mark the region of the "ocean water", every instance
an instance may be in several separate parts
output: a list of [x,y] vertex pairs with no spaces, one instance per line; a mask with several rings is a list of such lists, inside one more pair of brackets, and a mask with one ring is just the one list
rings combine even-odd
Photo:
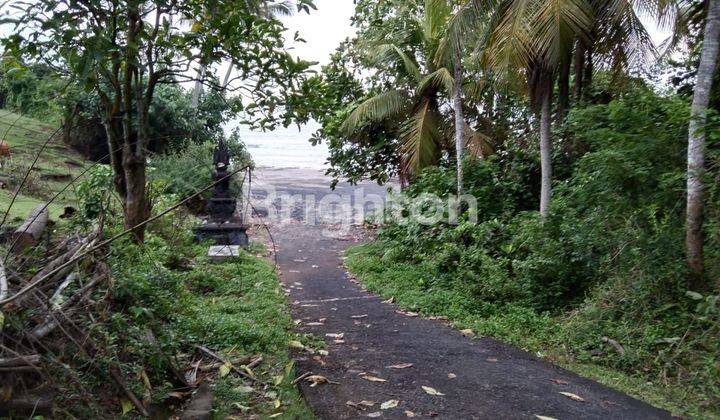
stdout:
[[292,168],[315,169],[326,169],[326,163],[328,155],[328,150],[325,144],[314,146],[309,142],[312,133],[316,131],[318,127],[316,123],[303,126],[299,131],[297,127],[281,128],[271,132],[256,132],[241,128],[240,135],[258,168]]

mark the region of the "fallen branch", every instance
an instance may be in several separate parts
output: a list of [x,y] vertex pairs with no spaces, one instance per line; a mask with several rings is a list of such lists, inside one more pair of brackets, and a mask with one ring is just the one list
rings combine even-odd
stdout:
[[114,367],[110,367],[109,371],[114,380],[120,387],[134,406],[137,408],[141,415],[145,417],[149,417],[149,413],[142,403],[129,388],[120,375]]
[[625,350],[622,345],[617,342],[617,341],[610,338],[606,336],[602,336],[601,341],[602,341],[609,344],[618,352],[620,356],[624,356],[625,354]]
[[[265,383],[243,371],[234,366],[230,361],[217,354],[205,347],[200,345],[196,345],[195,347],[203,352],[220,361],[224,364],[229,365],[232,370],[236,373],[243,377],[258,383],[265,385]],[[260,361],[263,359],[259,357]]]
[[22,367],[32,366],[40,363],[41,357],[39,354],[34,354],[32,355],[20,356],[8,358],[0,358],[0,368],[19,367],[24,366]]
[[0,260],[0,301],[4,300],[7,296],[8,291],[8,287],[7,278],[3,261]]

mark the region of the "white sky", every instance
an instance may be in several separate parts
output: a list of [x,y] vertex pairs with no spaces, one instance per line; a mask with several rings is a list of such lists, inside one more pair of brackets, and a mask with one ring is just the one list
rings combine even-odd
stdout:
[[[322,64],[326,64],[330,55],[344,39],[355,34],[355,30],[350,23],[350,19],[353,14],[355,7],[352,0],[314,0],[318,10],[312,10],[309,15],[304,13],[282,18],[282,20],[288,28],[285,35],[288,42],[287,46],[291,48],[291,54],[310,61],[316,61]],[[292,41],[295,31],[300,31],[300,36],[308,42],[305,43],[296,43]]]

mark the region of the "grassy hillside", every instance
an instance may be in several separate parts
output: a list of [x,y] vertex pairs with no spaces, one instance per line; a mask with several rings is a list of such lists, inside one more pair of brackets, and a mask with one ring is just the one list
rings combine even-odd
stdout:
[[[62,143],[57,126],[52,126],[31,118],[24,117],[6,110],[0,110],[0,136],[9,143],[12,156],[10,160],[5,160],[0,171],[0,181],[2,185],[0,192],[0,211],[4,214],[8,207],[16,190],[38,153],[42,149],[37,162],[27,179],[10,211],[9,220],[11,224],[25,218],[31,209],[38,204],[49,200],[57,193],[63,190],[69,182],[80,174],[88,164],[81,156]],[[56,217],[62,213],[64,206],[75,203],[74,187],[70,186],[50,205],[51,217]],[[54,136],[43,149],[43,145],[50,136]]]

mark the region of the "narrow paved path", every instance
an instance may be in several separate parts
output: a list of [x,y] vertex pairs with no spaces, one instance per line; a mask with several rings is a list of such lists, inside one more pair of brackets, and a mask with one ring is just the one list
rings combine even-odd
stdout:
[[[289,294],[294,319],[300,320],[297,331],[314,334],[326,341],[328,355],[296,353],[297,374],[308,372],[326,377],[334,382],[313,387],[307,382],[301,382],[302,393],[319,418],[328,420],[371,417],[384,418],[431,418],[454,419],[537,418],[543,416],[559,419],[636,419],[669,418],[669,414],[590,380],[583,378],[537,358],[531,354],[490,338],[469,339],[440,322],[399,314],[396,307],[365,291],[350,281],[342,263],[342,251],[357,241],[357,230],[335,238],[328,237],[326,225],[310,226],[298,220],[283,224],[275,223],[270,227],[277,245],[282,279]],[[274,185],[278,190],[294,194],[313,194],[317,200],[329,192],[322,174],[297,171],[264,170],[257,176],[261,183]],[[381,411],[380,404],[397,399],[397,407]],[[341,185],[335,193],[352,194],[354,186]],[[298,218],[304,209],[303,203],[294,205],[293,217]],[[559,393],[568,392],[584,398],[581,403]],[[445,395],[429,395],[422,386],[430,387]],[[367,192],[382,193],[383,189],[365,185]],[[413,364],[400,370],[388,366]],[[361,405],[361,401],[376,402],[373,406]],[[343,334],[341,340],[327,334]],[[370,381],[367,377],[379,378],[385,381]]]

